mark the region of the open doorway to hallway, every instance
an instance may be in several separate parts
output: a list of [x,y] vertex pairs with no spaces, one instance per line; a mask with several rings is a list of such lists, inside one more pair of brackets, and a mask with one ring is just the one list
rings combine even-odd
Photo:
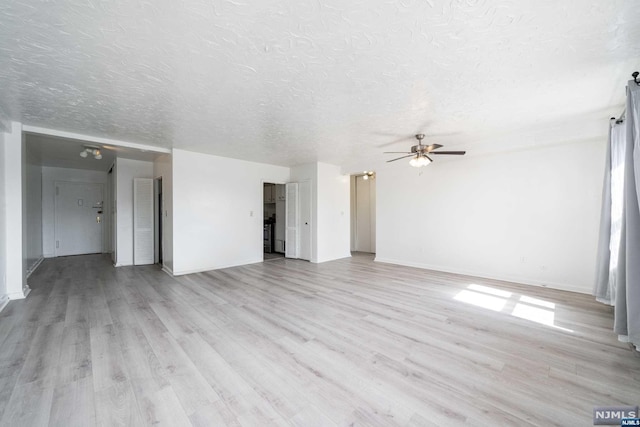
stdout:
[[374,172],[367,171],[363,173],[351,176],[351,251],[355,252],[376,253],[376,177]]

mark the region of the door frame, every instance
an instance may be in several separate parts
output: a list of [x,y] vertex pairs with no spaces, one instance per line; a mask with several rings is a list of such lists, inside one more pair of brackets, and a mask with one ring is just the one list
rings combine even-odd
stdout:
[[[313,244],[314,244],[312,231],[313,223],[313,200],[312,181],[308,179],[297,181],[287,181],[283,182],[276,180],[268,180],[262,179],[260,183],[260,206],[262,210],[259,217],[262,218],[260,226],[260,247],[263,248],[263,233],[264,215],[263,211],[264,205],[264,194],[263,189],[265,184],[287,185],[288,184],[298,184],[297,199],[298,213],[297,211],[298,221],[296,232],[297,248],[297,257],[288,259],[302,259],[300,256],[301,227],[300,212],[300,184],[308,184],[309,194],[309,225],[308,229],[309,237],[309,259],[304,260],[311,261],[313,257]],[[286,248],[290,246],[287,242],[287,230],[286,218],[287,214],[285,212],[285,258],[286,256]],[[286,188],[285,190],[285,205],[289,202]]]
[[[359,243],[361,237],[358,232],[358,226],[359,222],[358,217],[361,212],[358,202],[358,180],[363,179],[361,174],[355,174],[350,176],[350,205],[351,209],[350,228],[350,248],[352,252],[359,252]],[[366,213],[369,217],[369,236],[370,244],[369,251],[364,251],[364,253],[376,253],[376,249],[377,227],[376,223],[377,219],[377,189],[375,176],[370,176],[368,181],[369,189],[369,209]]]

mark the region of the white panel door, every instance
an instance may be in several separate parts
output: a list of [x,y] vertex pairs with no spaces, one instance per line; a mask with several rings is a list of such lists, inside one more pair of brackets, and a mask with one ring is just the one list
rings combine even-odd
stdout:
[[154,220],[153,216],[154,212],[154,188],[152,179],[135,178],[133,183],[134,187],[134,204],[134,243],[134,265],[154,264]]
[[285,257],[290,258],[298,258],[299,254],[299,220],[298,197],[298,183],[286,183],[286,192],[285,225],[286,229],[285,240]]
[[103,185],[94,183],[66,182],[56,182],[55,205],[55,256],[62,256],[101,253],[103,248]]
[[312,225],[311,210],[311,184],[309,181],[299,182],[299,189],[298,193],[299,197],[299,216],[300,220],[299,233],[299,259],[311,260],[311,254],[312,238],[311,229]]

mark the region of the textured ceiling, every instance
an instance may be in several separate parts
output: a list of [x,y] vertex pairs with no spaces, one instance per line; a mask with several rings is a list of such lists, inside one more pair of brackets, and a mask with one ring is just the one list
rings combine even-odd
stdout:
[[283,165],[320,161],[342,165],[357,156],[383,161],[382,150],[402,148],[412,141],[387,144],[420,131],[430,134],[446,134],[438,142],[472,151],[479,138],[491,142],[491,135],[526,134],[538,128],[570,123],[581,129],[586,121],[603,120],[623,107],[624,86],[631,72],[640,67],[640,8],[636,0],[513,1],[451,0],[330,0],[124,1],[73,0],[59,1],[3,0],[0,4],[0,109],[11,119],[30,125],[169,148],[178,148]]

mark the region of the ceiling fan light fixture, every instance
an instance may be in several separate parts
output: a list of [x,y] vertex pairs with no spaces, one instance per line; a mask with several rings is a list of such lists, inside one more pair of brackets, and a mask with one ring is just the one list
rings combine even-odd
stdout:
[[388,160],[386,163],[393,162],[411,157],[409,162],[410,166],[418,168],[429,164],[433,161],[430,156],[433,155],[462,155],[466,154],[466,151],[436,151],[444,145],[439,144],[423,145],[422,141],[426,135],[423,134],[414,135],[418,141],[418,144],[411,147],[409,151],[403,152],[386,152],[383,154],[403,154],[402,156],[394,159]]
[[96,147],[88,146],[84,146],[84,150],[80,152],[80,156],[83,158],[87,158],[90,153],[94,158],[94,159],[98,160],[102,159],[102,155],[100,149]]
[[409,161],[410,166],[418,168],[421,167],[425,166],[431,163],[431,160],[430,160],[425,156],[418,154]]

